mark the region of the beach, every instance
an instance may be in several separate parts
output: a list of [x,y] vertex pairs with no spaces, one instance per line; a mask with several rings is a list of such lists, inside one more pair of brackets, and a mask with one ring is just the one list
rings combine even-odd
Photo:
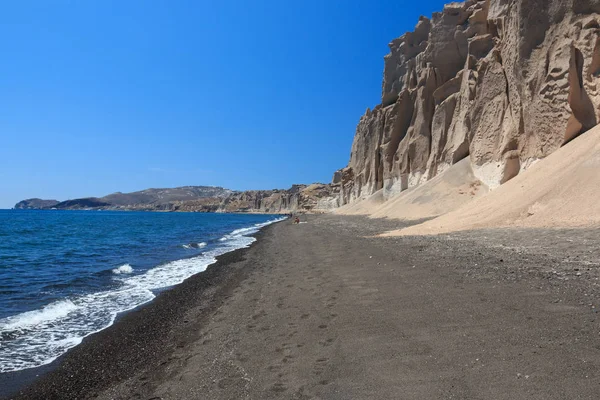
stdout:
[[505,229],[470,231],[434,236],[376,237],[382,233],[415,223],[334,215],[308,216],[298,226],[286,221],[264,227],[251,247],[222,255],[209,269],[160,294],[153,302],[125,315],[109,328],[94,335],[56,361],[52,370],[13,398],[24,399],[451,399],[596,399],[600,390],[600,327],[597,313],[599,289],[598,229]]

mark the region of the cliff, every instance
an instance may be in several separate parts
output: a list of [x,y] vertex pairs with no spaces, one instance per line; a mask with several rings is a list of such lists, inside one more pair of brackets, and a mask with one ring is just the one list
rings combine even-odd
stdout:
[[335,173],[333,182],[340,187],[338,202],[347,204],[380,191],[384,200],[430,180],[467,157],[474,176],[492,190],[527,169],[538,160],[546,157],[577,136],[595,126],[598,122],[600,101],[598,78],[600,74],[600,0],[495,0],[448,4],[431,18],[421,17],[413,32],[409,32],[389,44],[390,52],[384,59],[381,103],[363,115],[358,124],[348,166]]
[[337,192],[337,188],[331,185],[317,184],[308,185],[293,185],[289,190],[253,191],[248,191],[227,197],[220,206],[218,211],[223,212],[235,212],[244,211],[268,213],[283,213],[300,211],[313,212],[327,211],[338,206],[336,198]]

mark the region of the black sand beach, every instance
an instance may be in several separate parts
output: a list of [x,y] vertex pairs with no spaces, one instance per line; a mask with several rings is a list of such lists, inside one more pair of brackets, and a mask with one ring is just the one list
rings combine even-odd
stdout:
[[373,238],[375,234],[402,226],[397,222],[327,215],[307,217],[305,224],[293,225],[288,221],[264,228],[253,247],[220,257],[218,263],[123,318],[110,328],[94,335],[57,362],[58,367],[18,395],[17,399],[515,399],[595,399],[600,398],[600,325],[597,313],[600,275],[598,249],[600,230],[492,230],[428,237]]

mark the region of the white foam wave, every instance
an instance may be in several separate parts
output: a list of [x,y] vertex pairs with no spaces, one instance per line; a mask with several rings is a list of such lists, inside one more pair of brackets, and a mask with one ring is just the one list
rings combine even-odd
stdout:
[[215,262],[217,256],[251,245],[256,239],[245,235],[255,233],[262,227],[281,220],[277,219],[248,228],[235,229],[219,247],[195,257],[169,262],[151,269],[142,274],[128,276],[133,270],[127,263],[113,270],[115,274],[126,275],[118,278],[121,285],[118,289],[93,293],[52,303],[40,309],[5,318],[0,320],[0,373],[15,371],[39,366],[50,363],[83,340],[87,336],[104,329],[113,324],[118,314],[130,310],[150,301],[155,298],[154,290],[160,289],[176,285],[193,275],[203,271],[211,264]]
[[133,272],[133,268],[128,264],[126,264],[119,266],[119,267],[112,270],[113,273],[116,274],[130,274]]
[[237,229],[228,234],[225,235],[218,240],[222,242],[239,239],[241,237],[253,234],[257,232],[262,228],[273,223],[282,221],[286,219],[286,217],[283,217],[275,219],[262,223],[258,223],[251,227],[248,227]]
[[36,310],[27,312],[0,320],[0,330],[25,329],[30,328],[41,324],[50,323],[66,316],[71,312],[77,309],[77,307],[71,300],[62,300],[48,305],[39,310]]
[[205,242],[202,242],[198,243],[193,243],[182,245],[183,248],[190,249],[194,248],[198,249],[199,248],[203,248],[207,246],[207,243]]

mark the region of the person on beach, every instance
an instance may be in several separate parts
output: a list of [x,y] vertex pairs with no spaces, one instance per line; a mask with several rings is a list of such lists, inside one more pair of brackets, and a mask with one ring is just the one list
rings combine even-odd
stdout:
[[300,221],[299,217],[296,216],[294,220],[294,224],[299,224],[300,222]]

